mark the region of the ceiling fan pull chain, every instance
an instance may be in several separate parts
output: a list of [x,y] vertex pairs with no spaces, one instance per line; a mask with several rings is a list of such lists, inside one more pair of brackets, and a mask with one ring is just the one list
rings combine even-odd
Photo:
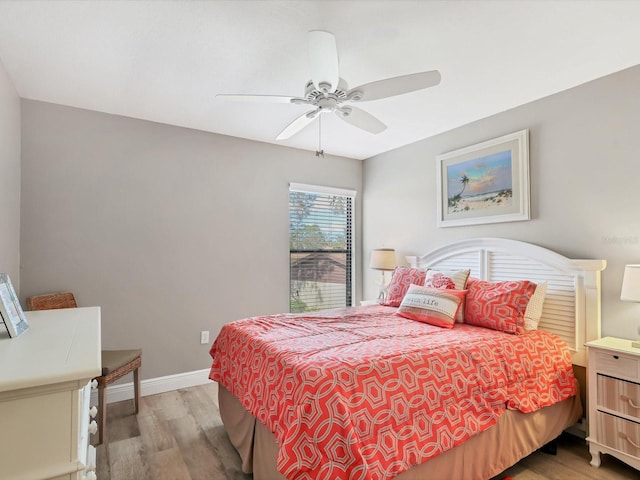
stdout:
[[321,131],[322,115],[318,115],[319,136],[318,139],[318,149],[315,153],[316,157],[320,157],[324,158],[324,153],[321,146]]

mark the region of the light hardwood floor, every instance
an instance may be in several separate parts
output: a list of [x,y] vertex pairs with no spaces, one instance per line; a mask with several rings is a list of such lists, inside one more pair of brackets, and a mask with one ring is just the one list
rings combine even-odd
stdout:
[[[133,401],[127,401],[108,405],[108,425],[104,444],[97,448],[97,475],[99,480],[250,480],[252,476],[241,473],[240,459],[228,439],[213,400],[215,389],[212,384],[174,391],[142,398],[139,415],[133,415]],[[608,455],[603,455],[601,468],[596,469],[589,465],[590,456],[585,442],[569,435],[562,435],[558,441],[558,453],[554,456],[537,451],[494,479],[498,480],[509,476],[514,480],[619,480],[640,479],[640,472]]]

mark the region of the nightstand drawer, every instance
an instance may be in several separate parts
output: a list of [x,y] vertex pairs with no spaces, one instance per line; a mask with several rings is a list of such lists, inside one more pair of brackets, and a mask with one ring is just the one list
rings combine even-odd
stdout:
[[598,407],[622,414],[633,418],[640,422],[640,385],[622,380],[601,375],[597,375],[597,403]]
[[640,456],[640,424],[601,412],[597,412],[597,418],[599,437],[600,442],[607,446],[636,457]]
[[639,361],[637,357],[628,356],[617,353],[596,352],[597,369],[597,373],[608,375],[620,378],[621,377],[632,380],[639,380],[638,368],[639,366]]

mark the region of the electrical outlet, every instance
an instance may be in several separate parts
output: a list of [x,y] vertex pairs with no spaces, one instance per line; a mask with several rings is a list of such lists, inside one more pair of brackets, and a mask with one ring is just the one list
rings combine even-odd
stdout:
[[201,331],[200,334],[200,343],[203,344],[208,344],[209,342],[209,331]]

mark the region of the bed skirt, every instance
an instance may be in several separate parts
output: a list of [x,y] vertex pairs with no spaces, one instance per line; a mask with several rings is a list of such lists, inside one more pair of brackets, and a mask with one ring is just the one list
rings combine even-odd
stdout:
[[[468,480],[485,480],[497,475],[528,455],[559,436],[563,430],[575,424],[582,415],[582,407],[579,396],[576,396],[529,414],[508,410],[502,415],[496,425],[466,441],[466,442],[395,477],[396,480],[422,480],[426,478],[433,480],[458,478]],[[261,422],[257,421],[227,389],[219,385],[219,406],[221,418],[230,439],[242,459],[242,468],[244,473],[253,473],[254,480],[285,480],[283,476],[277,471],[276,462],[278,447],[275,437]]]

